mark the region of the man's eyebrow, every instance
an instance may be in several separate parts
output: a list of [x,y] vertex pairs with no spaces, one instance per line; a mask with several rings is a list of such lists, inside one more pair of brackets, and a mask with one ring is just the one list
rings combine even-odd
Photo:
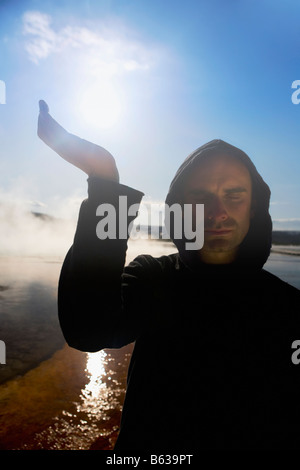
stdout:
[[230,188],[224,190],[225,193],[227,194],[236,193],[247,192],[247,189],[245,187],[239,186],[238,187]]
[[195,188],[188,188],[187,192],[189,193],[196,194],[209,194],[209,191],[203,189]]
[[[232,188],[224,189],[224,192],[227,194],[236,193],[247,192],[247,190],[245,187],[241,186],[237,186]],[[198,188],[191,188],[186,191],[191,194],[202,195],[209,195],[210,193],[210,191]]]

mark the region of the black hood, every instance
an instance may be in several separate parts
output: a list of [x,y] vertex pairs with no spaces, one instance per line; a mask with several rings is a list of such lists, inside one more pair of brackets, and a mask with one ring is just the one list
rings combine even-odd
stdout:
[[[182,203],[182,195],[186,179],[200,162],[205,158],[220,153],[232,156],[240,160],[246,167],[250,174],[252,182],[252,197],[255,202],[254,215],[251,220],[250,227],[248,233],[240,246],[235,265],[245,265],[256,268],[261,268],[266,261],[270,253],[272,238],[272,221],[269,213],[270,189],[258,172],[255,166],[246,153],[236,147],[221,140],[217,139],[209,142],[198,148],[187,157],[179,168],[174,178],[171,183],[165,203],[170,206],[175,203]],[[186,240],[182,239],[174,239],[171,222],[169,233],[172,240],[177,247],[181,258],[186,262],[192,262],[198,258],[196,252],[192,250],[188,252],[184,249]]]

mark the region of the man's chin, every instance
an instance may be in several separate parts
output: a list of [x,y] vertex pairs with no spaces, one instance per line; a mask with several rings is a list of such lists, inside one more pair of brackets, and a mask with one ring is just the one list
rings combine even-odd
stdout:
[[205,241],[204,246],[203,244],[202,250],[208,252],[219,252],[230,251],[234,248],[230,242],[228,240],[220,238],[215,238],[208,241]]
[[229,264],[234,262],[236,258],[238,250],[237,246],[232,246],[228,241],[220,239],[212,240],[205,243],[201,250],[199,250],[199,254],[200,260],[206,264]]

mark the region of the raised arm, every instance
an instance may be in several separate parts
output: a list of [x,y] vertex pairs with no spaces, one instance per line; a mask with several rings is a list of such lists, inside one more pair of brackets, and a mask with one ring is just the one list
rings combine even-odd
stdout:
[[37,132],[40,139],[57,153],[64,159],[82,170],[89,176],[98,176],[115,182],[119,182],[119,176],[114,157],[105,149],[100,146],[80,138],[66,131],[59,123],[55,121],[49,113],[49,107],[45,101],[39,100],[39,107],[38,128]]
[[[144,194],[119,183],[119,177],[114,158],[109,152],[97,145],[86,141],[69,133],[49,115],[47,103],[40,101],[40,111],[38,121],[38,136],[64,159],[81,169],[88,175],[88,198],[81,205],[78,223],[73,243],[64,261],[60,276],[58,294],[58,310],[61,327],[66,340],[71,347],[86,351],[95,351],[105,348],[120,347],[135,340],[137,333],[137,325],[124,302],[122,280],[127,248],[127,239],[111,238],[99,239],[96,232],[97,225],[101,219],[95,212],[100,204],[110,204],[116,214],[116,231],[118,235],[119,209],[119,196],[126,196],[128,207],[139,202]],[[127,220],[128,225],[136,215],[127,218],[127,214],[122,214],[122,221]]]

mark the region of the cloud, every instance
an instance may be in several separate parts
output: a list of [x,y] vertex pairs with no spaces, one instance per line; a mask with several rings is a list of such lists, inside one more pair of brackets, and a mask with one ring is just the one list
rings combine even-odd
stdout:
[[106,70],[111,74],[127,73],[139,70],[147,70],[153,66],[158,57],[158,51],[145,45],[140,41],[132,37],[131,32],[120,27],[107,27],[96,25],[91,26],[93,27],[67,25],[59,30],[53,25],[52,16],[36,11],[26,11],[23,16],[23,33],[25,37],[25,49],[31,61],[37,64],[54,54],[60,54],[64,52],[74,52],[81,57],[81,52],[84,55],[88,49],[89,66],[97,72],[99,67]]
[[23,15],[23,34],[26,36],[31,36],[33,38],[25,43],[25,48],[29,55],[29,57],[34,63],[38,63],[42,59],[46,58],[50,54],[57,50],[58,46],[57,36],[50,26],[51,22],[51,16],[35,11],[27,12]]

